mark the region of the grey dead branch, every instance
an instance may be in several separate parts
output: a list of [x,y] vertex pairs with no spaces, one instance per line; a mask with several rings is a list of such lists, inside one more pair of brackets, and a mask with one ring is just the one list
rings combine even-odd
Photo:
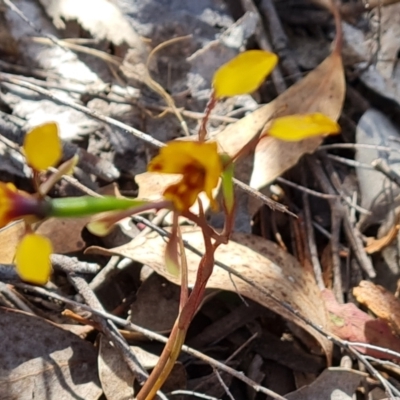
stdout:
[[[51,196],[103,195],[118,192],[131,197],[144,192],[158,198],[167,181],[145,173],[148,161],[157,153],[156,145],[186,135],[176,115],[178,110],[190,134],[195,136],[211,91],[212,74],[219,66],[247,48],[271,49],[282,58],[278,67],[257,93],[220,101],[208,123],[209,132],[227,153],[234,153],[250,138],[255,138],[275,113],[321,111],[341,120],[342,136],[287,145],[278,141],[261,141],[253,152],[237,164],[236,177],[287,206],[299,219],[271,210],[239,189],[234,240],[217,252],[215,271],[209,282],[207,296],[190,330],[186,347],[158,398],[185,398],[188,393],[238,399],[281,398],[294,399],[317,398],[346,400],[363,395],[376,399],[397,398],[399,369],[397,363],[400,340],[384,319],[359,308],[352,291],[366,279],[398,295],[399,213],[399,41],[399,5],[392,1],[372,2],[367,13],[361,1],[341,4],[344,45],[340,57],[330,57],[335,32],[327,1],[244,0],[240,1],[84,0],[5,0],[0,12],[0,181],[13,182],[21,189],[32,190],[30,172],[20,148],[25,132],[31,127],[50,120],[59,123],[65,160],[77,153],[79,160],[74,176],[65,178],[54,189]],[[85,231],[86,220],[47,220],[37,230],[54,241],[54,279],[43,289],[20,285],[12,265],[15,247],[24,229],[20,222],[0,231],[0,331],[3,337],[0,354],[0,398],[131,399],[156,363],[161,351],[160,333],[167,335],[175,320],[179,295],[176,278],[167,275],[162,258],[168,230],[154,233],[155,225],[168,226],[168,216],[148,215],[135,220],[127,219],[106,239],[95,239]],[[192,283],[202,249],[200,233],[193,227],[184,228]],[[366,251],[367,238],[382,246],[372,256]],[[160,47],[145,67],[151,50],[177,36],[183,39]],[[221,226],[219,215],[209,215],[215,228]],[[310,82],[322,82],[318,97]],[[337,68],[342,61],[346,74],[346,83]],[[326,99],[325,83],[337,102]],[[344,355],[331,357],[335,347],[341,347]],[[136,333],[133,323],[146,328]],[[347,339],[361,344],[348,347]]]

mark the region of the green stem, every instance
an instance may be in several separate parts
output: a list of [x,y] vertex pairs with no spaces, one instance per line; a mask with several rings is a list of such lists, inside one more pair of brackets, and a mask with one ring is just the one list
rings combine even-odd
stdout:
[[232,214],[234,209],[234,189],[233,185],[234,169],[234,165],[231,159],[226,155],[221,155],[221,159],[223,163],[224,167],[222,175],[222,188],[224,203],[228,215]]
[[49,200],[51,208],[48,216],[59,217],[79,217],[88,216],[103,212],[112,211],[123,210],[144,205],[150,203],[146,201],[134,199],[118,198],[110,196],[106,196],[101,198],[96,198],[88,196],[83,196],[79,197],[63,198]]

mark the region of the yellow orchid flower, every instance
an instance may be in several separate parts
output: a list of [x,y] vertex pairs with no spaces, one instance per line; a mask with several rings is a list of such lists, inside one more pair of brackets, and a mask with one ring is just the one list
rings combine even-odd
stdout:
[[209,199],[213,208],[217,207],[214,197],[213,199],[212,191],[218,184],[220,176],[222,172],[222,164],[217,149],[217,144],[213,142],[204,143],[200,142],[182,141],[174,141],[168,143],[152,161],[148,164],[148,171],[169,174],[181,174],[182,178],[179,182],[168,187],[163,194],[166,199],[172,201],[176,209],[181,212],[187,211],[195,202],[199,194],[204,191]]

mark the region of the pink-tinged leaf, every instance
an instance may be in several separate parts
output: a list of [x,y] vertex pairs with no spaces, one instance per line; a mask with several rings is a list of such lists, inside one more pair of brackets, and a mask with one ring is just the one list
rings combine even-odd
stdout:
[[[400,339],[394,335],[386,322],[380,319],[374,318],[359,309],[353,303],[343,304],[339,304],[336,300],[333,293],[329,290],[323,290],[322,295],[330,316],[329,327],[329,331],[336,335],[340,338],[344,340],[369,344],[386,348],[400,353]],[[371,356],[383,359],[393,359],[394,357],[385,353],[369,349],[362,347],[356,348],[361,352]]]
[[165,267],[167,272],[173,276],[179,277],[180,273],[180,268],[178,252],[178,237],[176,232],[172,232],[171,236],[168,241],[165,250]]

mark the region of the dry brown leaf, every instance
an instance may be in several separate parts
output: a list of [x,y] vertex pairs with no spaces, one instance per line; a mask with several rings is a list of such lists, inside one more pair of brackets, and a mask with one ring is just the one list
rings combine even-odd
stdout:
[[45,236],[52,241],[53,249],[53,253],[65,254],[82,250],[86,245],[86,244],[81,235],[82,231],[88,222],[90,218],[50,218],[40,225],[36,232]]
[[[187,385],[187,378],[186,367],[180,362],[175,362],[175,363],[171,372],[161,389],[165,393],[170,393],[178,390],[182,390],[186,389]],[[181,397],[182,400],[185,396]],[[176,399],[179,400],[179,398]]]
[[[394,351],[400,352],[400,339],[394,335],[386,322],[380,319],[374,318],[362,311],[352,303],[344,304],[338,304],[332,291],[328,290],[323,290],[322,295],[330,316],[329,326],[329,331],[336,335],[343,340],[365,343],[390,349]],[[394,358],[386,353],[360,347],[357,350],[370,356],[385,359]]]
[[400,337],[400,301],[390,292],[381,286],[368,281],[361,281],[359,285],[353,289],[353,293],[358,302],[359,302],[367,307],[379,318],[387,322],[396,334]]
[[17,221],[1,229],[0,230],[0,241],[1,245],[0,258],[0,263],[7,264],[13,263],[16,247],[25,231],[25,223],[22,221]]
[[[52,241],[54,253],[63,254],[69,253],[81,250],[87,245],[82,238],[81,233],[88,221],[88,218],[66,219],[60,219],[50,218],[40,225],[36,232],[47,237]],[[0,230],[0,243],[2,244],[0,254],[0,263],[7,264],[13,263],[16,249],[18,244],[25,232],[25,223],[21,220],[13,223]]]
[[110,343],[108,339],[101,334],[100,337],[100,342],[98,360],[99,377],[105,397],[109,400],[130,400],[134,398],[133,384],[134,382],[134,376],[131,370],[126,365],[119,353]]
[[180,289],[178,286],[172,284],[159,275],[153,273],[142,284],[137,293],[136,299],[131,306],[130,321],[138,325],[153,331],[164,333],[171,330],[177,317],[179,309]]
[[[140,365],[144,368],[148,370],[152,369],[156,366],[158,362],[160,357],[158,355],[154,354],[151,352],[146,350],[142,347],[136,346],[130,346],[131,350],[135,355]],[[148,339],[146,336],[146,341],[148,341]]]
[[69,324],[59,324],[58,326],[61,328],[70,332],[82,339],[86,339],[89,334],[93,332],[95,328],[89,325]]
[[[328,316],[312,273],[303,269],[296,259],[273,243],[257,236],[237,233],[232,235],[232,240],[226,245],[220,246],[216,252],[216,260],[226,264],[264,288],[281,301],[289,304],[316,324],[326,328],[328,323]],[[214,271],[206,287],[238,292],[242,295],[251,299],[292,321],[310,333],[320,343],[329,361],[331,357],[332,344],[324,337],[296,317],[280,304],[275,302],[249,284],[238,278],[230,275],[219,267],[215,267]],[[123,255],[150,266],[159,274],[176,284],[180,284],[180,278],[170,274],[165,270],[164,261],[165,242],[158,234],[152,233],[147,238],[146,242],[137,244],[131,243],[109,250],[97,248],[91,248],[91,252],[98,252]],[[184,231],[183,239],[200,251],[204,251],[203,237],[200,229],[187,227]],[[196,277],[200,257],[187,250],[189,277],[189,282],[192,286]]]
[[181,179],[181,175],[169,174],[165,174],[145,172],[146,173],[139,174],[135,176],[135,180],[139,187],[138,198],[148,200],[156,201],[161,199],[163,193],[167,186],[177,183]]
[[83,399],[88,400],[97,400],[102,393],[97,375],[97,352],[92,344],[65,330],[41,318],[25,313],[0,307],[0,330],[2,337],[0,344],[0,399],[28,399],[69,400]]
[[351,400],[355,394],[355,392],[361,381],[367,377],[367,374],[356,370],[340,368],[337,367],[333,368],[332,367],[324,370],[313,383],[299,389],[294,392],[286,394],[285,397],[289,400],[327,399],[344,400]]
[[388,246],[397,238],[400,227],[400,213],[396,218],[395,224],[393,224],[389,230],[384,236],[377,239],[373,238],[367,238],[367,245],[364,250],[369,254],[374,254],[372,253],[378,252],[382,250]]

